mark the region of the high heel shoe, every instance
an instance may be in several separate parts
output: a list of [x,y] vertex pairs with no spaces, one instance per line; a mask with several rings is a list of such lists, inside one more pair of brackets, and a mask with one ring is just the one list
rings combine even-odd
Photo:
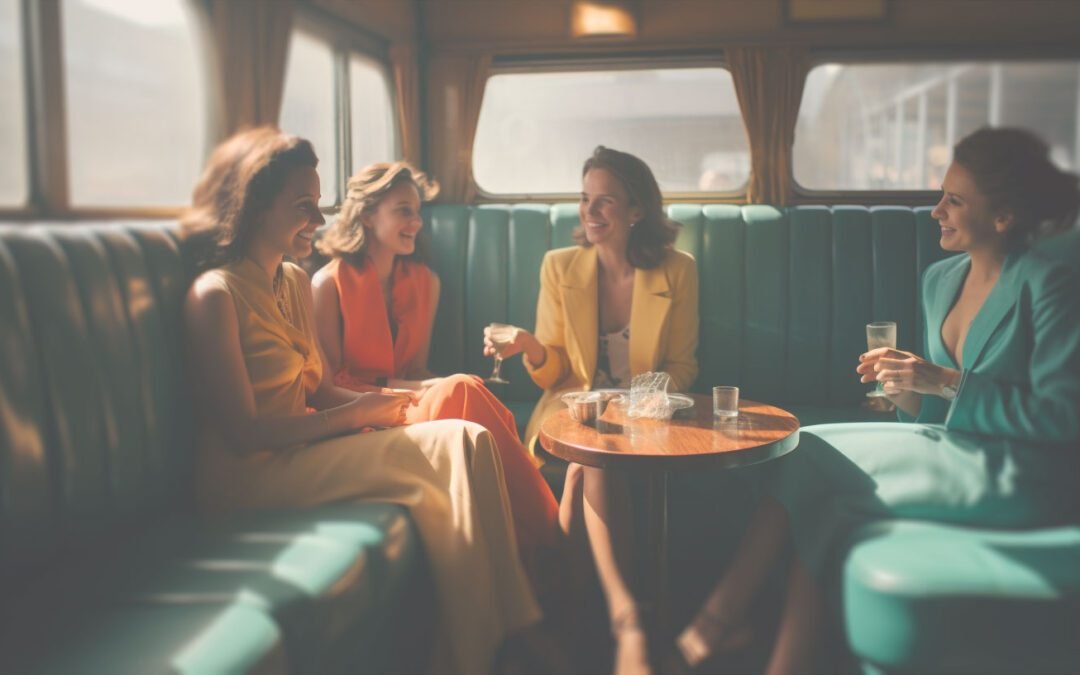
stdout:
[[663,675],[687,675],[702,671],[702,665],[712,661],[719,657],[729,655],[740,650],[753,640],[753,631],[748,625],[736,625],[730,621],[711,614],[702,612],[676,639],[674,648],[664,661],[662,669]]

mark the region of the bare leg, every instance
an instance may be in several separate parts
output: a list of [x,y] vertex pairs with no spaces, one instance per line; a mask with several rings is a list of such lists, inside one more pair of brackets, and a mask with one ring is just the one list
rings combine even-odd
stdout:
[[785,675],[801,672],[815,672],[820,667],[819,663],[825,599],[817,582],[802,563],[797,558],[792,564],[789,576],[784,609],[777,640],[766,670],[767,675]]
[[749,634],[739,628],[749,607],[783,550],[788,532],[787,511],[774,499],[765,497],[751,520],[730,568],[689,625],[676,639],[677,646],[687,664],[694,667],[714,654],[740,646],[750,638]]
[[559,520],[560,526],[569,542],[583,542],[585,534],[583,509],[584,467],[579,464],[570,463],[565,474],[562,498],[559,505]]
[[633,556],[633,531],[631,521],[632,506],[628,481],[624,475],[611,471],[571,464],[568,468],[560,510],[560,523],[572,545],[586,537],[605,598],[612,624],[612,630],[618,644],[615,667],[616,675],[650,673],[645,634],[641,625],[637,603],[630,588],[630,579]]

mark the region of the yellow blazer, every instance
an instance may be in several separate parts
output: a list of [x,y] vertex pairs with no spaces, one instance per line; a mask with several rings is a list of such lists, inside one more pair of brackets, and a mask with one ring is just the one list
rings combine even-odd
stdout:
[[[541,287],[538,302],[535,336],[545,346],[546,359],[538,369],[525,358],[525,365],[535,383],[545,391],[533,412],[526,430],[529,449],[534,449],[541,421],[549,414],[561,408],[560,395],[569,390],[591,388],[596,367],[599,336],[597,253],[595,248],[574,246],[550,251],[545,255],[541,269]],[[672,377],[671,390],[683,391],[690,387],[698,373],[696,354],[698,339],[698,277],[693,256],[672,248],[657,269],[635,269],[630,323],[629,356],[631,375],[652,371],[664,371]]]

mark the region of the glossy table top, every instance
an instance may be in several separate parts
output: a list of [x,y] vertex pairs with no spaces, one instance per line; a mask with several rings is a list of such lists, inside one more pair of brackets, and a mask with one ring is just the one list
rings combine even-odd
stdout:
[[562,459],[590,466],[682,470],[710,467],[714,468],[744,466],[770,460],[793,450],[798,444],[799,423],[796,417],[783,409],[749,400],[740,401],[738,418],[713,421],[711,396],[693,394],[694,407],[679,412],[671,421],[627,418],[624,406],[609,405],[600,419],[594,423],[584,424],[574,420],[565,408],[547,418],[541,425],[539,443],[551,454]]

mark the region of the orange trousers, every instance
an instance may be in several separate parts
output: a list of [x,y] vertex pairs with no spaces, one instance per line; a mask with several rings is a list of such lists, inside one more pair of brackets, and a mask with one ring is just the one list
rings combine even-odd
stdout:
[[424,392],[417,405],[409,408],[406,417],[408,424],[443,419],[461,419],[477,423],[486,428],[494,438],[502,464],[521,561],[538,595],[544,597],[557,592],[559,572],[566,564],[563,559],[562,536],[558,520],[558,505],[552,492],[519,439],[513,414],[483,384],[479,377],[460,374],[444,378],[440,383]]

